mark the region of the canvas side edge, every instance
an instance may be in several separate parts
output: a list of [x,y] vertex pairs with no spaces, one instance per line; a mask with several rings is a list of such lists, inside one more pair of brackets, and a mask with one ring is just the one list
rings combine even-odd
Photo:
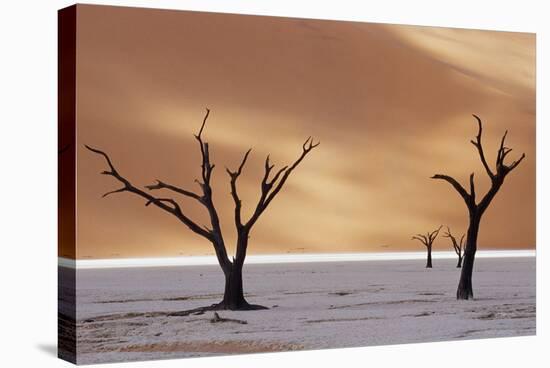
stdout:
[[[77,5],[58,10],[58,256],[76,258],[76,230],[75,226],[76,204],[75,194],[76,186],[76,125],[76,19]],[[58,358],[77,364],[76,333],[76,270],[64,267],[58,267]]]

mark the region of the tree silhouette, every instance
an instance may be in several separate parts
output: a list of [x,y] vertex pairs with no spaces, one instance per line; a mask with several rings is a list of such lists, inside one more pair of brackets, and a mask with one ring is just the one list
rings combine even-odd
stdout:
[[240,164],[236,171],[226,170],[230,178],[231,194],[235,204],[234,218],[237,234],[236,255],[230,260],[228,256],[220,225],[218,214],[214,204],[211,183],[212,172],[215,166],[210,160],[209,144],[203,140],[202,135],[211,110],[207,109],[199,132],[195,137],[199,144],[202,159],[201,168],[201,180],[196,180],[201,190],[200,194],[157,180],[155,184],[145,186],[149,190],[167,190],[195,200],[205,208],[209,215],[211,227],[201,226],[187,216],[178,203],[173,198],[163,197],[156,197],[135,186],[118,172],[108,155],[103,151],[87,146],[89,150],[104,157],[110,169],[100,174],[110,175],[123,184],[121,188],[105,193],[103,197],[116,193],[127,192],[132,193],[146,200],[145,206],[153,205],[174,216],[195,233],[208,240],[213,246],[219,264],[225,276],[225,285],[224,296],[222,301],[207,308],[212,310],[219,309],[242,310],[265,309],[265,307],[248,303],[244,298],[242,272],[248,246],[249,236],[254,225],[283,187],[290,175],[312,149],[318,146],[320,142],[314,143],[310,136],[302,145],[302,153],[292,165],[281,168],[270,178],[274,165],[270,164],[269,154],[265,161],[265,171],[261,184],[261,194],[252,216],[244,223],[242,219],[241,212],[242,205],[237,190],[237,181],[246,163],[251,150],[246,151]]
[[421,234],[418,234],[412,237],[411,240],[417,240],[419,241],[426,247],[427,251],[427,261],[426,268],[432,268],[432,249],[433,243],[437,237],[439,233],[442,226],[439,227],[439,228],[431,232],[427,232],[425,235]]
[[503,134],[497,154],[495,172],[492,171],[486,160],[482,144],[482,120],[475,114],[472,116],[478,121],[478,133],[475,140],[470,141],[476,147],[482,164],[491,181],[491,187],[482,198],[479,202],[476,202],[476,195],[474,181],[474,172],[470,176],[470,191],[468,192],[457,180],[450,176],[439,174],[434,175],[431,179],[439,179],[449,182],[463,199],[468,209],[469,215],[469,225],[467,233],[466,244],[464,248],[463,265],[461,272],[461,276],[457,290],[457,299],[473,299],[472,277],[475,255],[477,248],[477,240],[481,218],[491,202],[503,184],[506,177],[510,172],[516,168],[525,157],[525,153],[517,160],[513,161],[509,166],[504,163],[506,156],[513,150],[505,146],[505,140],[507,135],[507,131]]
[[458,262],[456,267],[461,269],[462,265],[462,261],[463,241],[464,240],[465,234],[461,235],[460,241],[457,241],[456,237],[452,235],[449,227],[447,225],[447,230],[443,236],[450,239],[452,243],[453,247],[454,250],[458,257]]

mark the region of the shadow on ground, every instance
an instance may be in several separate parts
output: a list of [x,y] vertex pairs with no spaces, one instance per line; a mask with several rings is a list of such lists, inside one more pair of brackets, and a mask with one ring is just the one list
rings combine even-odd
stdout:
[[39,350],[51,356],[56,357],[57,357],[57,345],[55,344],[39,344],[35,347]]

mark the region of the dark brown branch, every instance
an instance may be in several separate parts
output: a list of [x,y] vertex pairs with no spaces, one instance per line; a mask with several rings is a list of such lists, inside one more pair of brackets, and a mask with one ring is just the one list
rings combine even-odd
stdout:
[[499,148],[497,152],[496,166],[497,168],[503,165],[504,151],[506,147],[504,145],[505,141],[508,131],[506,130],[502,138],[501,137],[501,142]]
[[428,246],[428,240],[425,236],[421,234],[417,234],[410,239],[412,240],[416,240],[420,241],[423,245]]
[[501,159],[503,162],[505,158],[512,150],[512,149],[507,147],[504,147],[503,150],[501,157]]
[[203,116],[203,121],[200,129],[198,135],[196,135],[196,136],[199,140],[201,136],[206,123],[210,113],[210,109],[208,108],[206,108],[206,113],[204,117]]
[[278,171],[270,181],[269,176],[274,166],[269,163],[269,154],[266,159],[264,167],[265,171],[261,186],[261,194],[255,210],[253,214],[245,226],[249,229],[253,226],[263,212],[275,197],[281,190],[292,172],[302,161],[307,155],[312,150],[320,144],[321,142],[313,143],[313,138],[309,137],[304,143],[302,147],[303,149],[301,154],[295,162],[289,167],[285,166]]
[[203,119],[199,132],[195,137],[199,144],[202,158],[201,171],[202,182],[196,180],[204,194],[202,195],[201,201],[206,208],[209,214],[212,229],[209,233],[212,239],[218,260],[225,273],[229,270],[231,263],[228,257],[222,233],[218,214],[212,199],[212,190],[210,182],[212,172],[215,166],[210,161],[209,144],[202,139],[202,135],[210,113],[210,109],[206,108],[206,113]]
[[439,179],[444,180],[451,184],[464,200],[469,207],[472,201],[470,195],[462,186],[457,180],[452,177],[447,175],[437,174],[433,176],[430,178],[435,179]]
[[425,235],[421,234],[417,234],[410,239],[419,241],[426,247],[427,251],[427,259],[426,268],[432,268],[432,252],[433,244],[440,231],[442,226],[439,227],[439,228],[435,230],[430,232],[428,231]]
[[281,174],[287,170],[288,166],[284,166],[279,170],[277,172],[270,181],[269,183],[271,186],[277,181]]
[[439,228],[431,232],[427,232],[424,236],[424,234],[417,234],[414,236],[412,236],[411,240],[417,240],[427,247],[430,248],[438,235],[442,227],[442,224]]
[[226,170],[230,177],[231,193],[233,199],[235,204],[235,215],[234,213],[236,227],[241,230],[242,226],[241,213],[242,203],[240,197],[238,196],[237,187],[236,183],[238,178],[241,174],[250,153],[252,149],[249,149],[245,154],[241,162],[241,163],[236,171],[232,171],[226,168]]
[[[308,137],[308,139],[304,142],[302,154],[300,156],[291,166],[284,170],[284,173],[282,177],[279,182],[268,196],[265,202],[265,206],[266,208],[269,204],[279,192],[292,172],[301,162],[311,150],[320,145],[320,141],[314,144],[312,137]],[[274,184],[273,180],[271,183]]]
[[[157,201],[162,202],[166,202],[171,203],[175,211],[181,211],[180,207],[179,206],[176,201],[170,198],[156,198]],[[155,202],[152,200],[150,200],[146,202],[145,206],[149,206],[152,202],[153,203]]]
[[213,318],[209,321],[212,323],[227,322],[231,322],[241,324],[245,324],[249,323],[245,320],[243,320],[227,318],[220,317],[218,313],[216,312],[214,312],[214,318]]
[[464,237],[465,237],[465,234],[463,234],[460,240],[460,242],[457,242],[457,239],[452,234],[449,227],[447,225],[447,230],[443,236],[450,239],[451,241],[456,254],[459,256],[461,256],[462,249]]
[[476,196],[474,180],[474,173],[471,173],[470,178],[470,198],[471,202],[475,205]]
[[[200,147],[202,160],[201,167],[201,175],[203,182],[199,183],[203,188],[203,185],[207,184],[206,186],[209,187],[208,183],[210,179],[212,170],[215,166],[210,164],[209,152],[209,148],[208,143],[202,141],[202,133],[210,113],[210,109],[206,108],[206,113],[203,120],[199,133],[195,137],[199,143]],[[202,189],[207,189],[206,187]]]
[[202,197],[199,195],[195,193],[175,186],[170,184],[165,183],[157,179],[157,184],[153,184],[145,186],[146,188],[150,190],[167,189],[183,195],[189,197],[193,198],[197,200],[202,203]]
[[525,158],[525,154],[523,153],[518,160],[513,161],[510,165],[505,165],[504,161],[506,157],[512,150],[511,148],[505,146],[505,142],[507,135],[508,131],[505,132],[501,140],[499,149],[497,153],[496,165],[497,169],[497,175],[503,178],[510,172],[518,166],[521,161]]
[[126,189],[128,188],[124,187],[122,188],[121,188],[117,190],[110,191],[102,195],[102,198],[104,198],[112,194],[118,193],[121,192],[128,190]]
[[104,197],[113,193],[128,192],[133,193],[143,198],[147,201],[146,205],[153,204],[163,210],[175,216],[191,230],[196,233],[210,240],[211,240],[211,235],[203,229],[197,224],[185,215],[183,213],[175,201],[169,202],[174,206],[166,205],[167,200],[163,199],[157,198],[132,185],[130,181],[120,175],[114,166],[109,156],[104,152],[86,145],[85,147],[89,150],[104,157],[111,171],[104,171],[102,174],[111,175],[124,185],[124,187],[114,191],[106,193]]
[[[86,148],[94,153],[102,155],[105,159],[110,169],[110,171],[105,171],[101,173],[103,174],[107,174],[115,176],[119,176],[108,155],[102,151],[93,148],[87,145],[85,145]],[[126,180],[124,179],[123,183],[126,183]]]
[[274,165],[270,165],[270,155],[268,154],[266,158],[264,166],[265,170],[264,176],[262,180],[262,185],[264,185],[268,183],[268,179],[271,171],[274,167]]
[[483,149],[482,144],[481,137],[482,139],[482,121],[477,115],[473,114],[473,117],[477,120],[478,124],[478,133],[476,137],[476,141],[472,140],[471,141],[472,144],[477,148],[480,158],[481,161],[486,171],[490,178],[494,178],[494,175],[489,166],[486,160]]
[[429,234],[428,238],[430,242],[430,243],[434,243],[433,242],[438,235],[442,227],[442,224],[439,228],[430,233]]
[[[241,266],[244,262],[245,257],[248,244],[248,238],[250,230],[274,198],[280,191],[291,173],[311,150],[319,145],[319,142],[314,144],[310,136],[303,145],[303,149],[302,153],[296,161],[289,167],[284,167],[277,171],[277,172],[270,181],[269,177],[274,165],[270,164],[270,155],[266,157],[264,168],[265,172],[261,184],[261,194],[255,209],[249,220],[243,225],[241,224],[240,211],[240,201],[238,196],[234,196],[236,207],[235,215],[237,226],[240,230],[238,234],[236,257],[236,265]],[[233,188],[232,182],[232,194],[236,194],[236,188]],[[233,175],[232,178],[235,177],[235,182],[238,175]]]
[[513,162],[508,167],[507,165],[508,171],[511,171],[517,167],[525,157],[525,153],[523,153],[519,159]]
[[475,140],[470,141],[478,150],[480,158],[484,167],[491,179],[491,187],[480,202],[476,205],[476,196],[474,182],[474,174],[470,174],[470,194],[452,177],[445,175],[438,174],[431,177],[434,179],[441,179],[447,181],[454,187],[464,200],[471,212],[478,212],[483,213],[493,199],[503,182],[507,174],[518,166],[524,158],[526,154],[522,154],[520,158],[509,165],[504,164],[504,159],[512,150],[511,148],[504,146],[508,131],[506,131],[501,139],[499,148],[497,153],[496,166],[496,173],[492,172],[487,163],[484,153],[481,140],[482,134],[482,122],[480,118],[474,114],[474,118],[478,121],[478,133]]

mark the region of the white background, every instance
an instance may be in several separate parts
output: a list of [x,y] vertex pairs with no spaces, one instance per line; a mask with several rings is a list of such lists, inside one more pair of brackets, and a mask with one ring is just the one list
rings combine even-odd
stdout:
[[[54,0],[30,1],[2,0],[0,4],[0,125],[0,273],[0,365],[4,367],[57,367],[69,365],[55,358],[57,326],[56,181],[56,159],[57,9],[67,6],[71,2]],[[240,13],[444,26],[537,32],[537,164],[537,188],[549,188],[548,171],[549,133],[547,124],[550,82],[548,73],[550,41],[548,10],[544,9],[546,1],[465,1],[342,1],[228,1],[113,1],[108,4]],[[320,366],[364,366],[481,367],[537,367],[548,366],[550,358],[548,283],[550,260],[545,248],[549,238],[547,230],[549,201],[547,191],[537,190],[537,239],[537,337],[515,338],[302,352],[120,364],[108,365],[112,367],[207,367],[221,366],[242,367]]]

